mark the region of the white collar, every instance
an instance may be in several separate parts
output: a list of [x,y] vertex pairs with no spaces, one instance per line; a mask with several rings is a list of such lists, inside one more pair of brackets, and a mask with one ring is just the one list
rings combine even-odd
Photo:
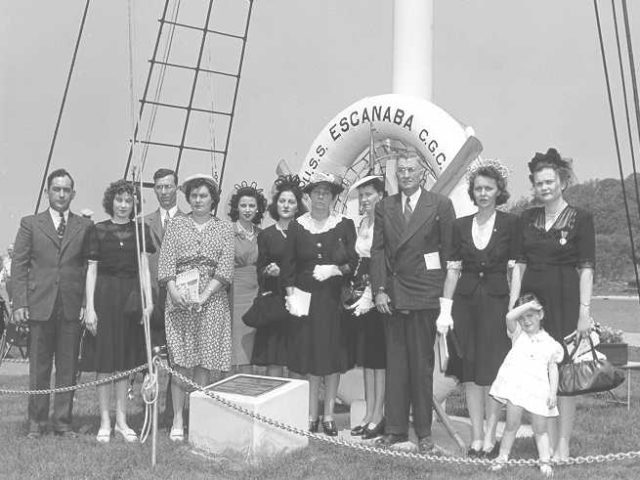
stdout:
[[167,210],[161,207],[159,207],[161,218],[164,219],[166,215],[167,211],[169,214],[169,218],[173,218],[177,212],[178,208],[176,204],[173,207]]
[[297,222],[306,230],[313,234],[318,234],[326,232],[331,230],[337,226],[345,216],[331,212],[329,216],[323,225],[319,227],[316,222],[311,216],[310,212],[307,212],[296,219]]
[[[422,188],[418,188],[416,192],[409,196],[411,205],[413,210],[415,211],[415,209],[418,203],[418,201],[421,195]],[[401,192],[402,207],[403,213],[406,203],[407,195],[403,192]]]
[[[49,212],[55,226],[57,227],[60,221],[60,212],[50,207],[49,208]],[[64,220],[65,218],[65,223],[68,223],[68,219],[70,210],[68,209],[63,212]]]

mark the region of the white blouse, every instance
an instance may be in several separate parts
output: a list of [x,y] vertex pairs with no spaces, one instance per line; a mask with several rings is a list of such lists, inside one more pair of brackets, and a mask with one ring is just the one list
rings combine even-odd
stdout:
[[484,224],[480,225],[478,223],[475,215],[472,222],[472,236],[474,244],[478,250],[483,250],[487,246],[490,240],[494,227],[496,215],[496,212],[494,211],[491,216]]
[[363,217],[359,224],[357,237],[355,245],[355,249],[359,257],[365,257],[369,258],[371,255],[371,249],[373,237],[373,228],[374,224],[373,219],[370,223],[368,220],[368,217]]

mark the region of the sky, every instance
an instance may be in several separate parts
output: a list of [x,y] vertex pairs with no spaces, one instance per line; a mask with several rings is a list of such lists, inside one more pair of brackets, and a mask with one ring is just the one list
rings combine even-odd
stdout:
[[[510,189],[515,199],[530,194],[526,165],[534,153],[552,146],[573,159],[578,180],[619,177],[592,2],[573,0],[434,0],[433,102],[473,129],[484,146],[483,157],[500,158],[511,168]],[[391,92],[392,42],[392,0],[255,0],[223,188],[223,200],[240,181],[256,181],[267,190],[275,175],[275,165],[282,158],[296,171],[317,134],[335,114],[361,98]],[[46,2],[38,0],[0,0],[0,252],[15,237],[20,217],[33,212],[85,0]],[[123,0],[92,0],[51,168],[66,167],[75,177],[77,194],[71,210],[92,209],[96,220],[106,218],[100,205],[104,188],[123,174],[131,131],[127,36],[127,2]],[[136,96],[140,96],[164,1],[160,0],[136,0],[133,12],[134,39],[133,67]],[[609,67],[618,108],[621,93],[609,2],[601,2]],[[640,56],[640,7],[629,1],[635,58]],[[178,101],[185,91],[184,81],[177,76],[166,83],[165,90]],[[176,41],[175,54],[187,55],[198,47],[187,34]],[[221,27],[236,28],[230,5],[218,21]],[[209,161],[192,161],[183,171],[210,169]],[[183,15],[193,15],[202,0],[189,0]],[[176,135],[169,122],[157,130]],[[215,84],[198,93],[201,99],[216,88]],[[153,169],[150,161],[144,176],[150,178]],[[156,208],[151,197],[144,208]],[[623,154],[628,155],[628,143],[622,143]]]

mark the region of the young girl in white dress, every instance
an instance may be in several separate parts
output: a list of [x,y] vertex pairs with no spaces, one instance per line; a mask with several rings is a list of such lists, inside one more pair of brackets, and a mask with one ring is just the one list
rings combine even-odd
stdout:
[[506,423],[498,457],[491,470],[500,470],[507,461],[519,427],[523,411],[529,412],[538,451],[541,472],[546,476],[551,476],[553,472],[550,465],[550,444],[547,429],[547,419],[558,415],[557,403],[558,365],[563,359],[564,353],[562,346],[549,335],[541,326],[544,315],[543,307],[535,295],[528,293],[519,297],[514,307],[506,316],[508,334],[512,341],[512,347],[501,366],[490,390],[490,394],[499,401],[507,405]]

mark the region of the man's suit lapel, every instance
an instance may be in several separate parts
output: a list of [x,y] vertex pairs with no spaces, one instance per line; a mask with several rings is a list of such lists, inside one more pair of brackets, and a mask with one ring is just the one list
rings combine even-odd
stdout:
[[[399,248],[413,236],[424,223],[427,219],[429,215],[429,209],[435,204],[425,190],[422,190],[418,203],[412,214],[409,223],[404,230],[399,242],[398,247]],[[403,211],[400,211],[400,217],[404,223]]]
[[396,232],[397,238],[401,238],[403,232],[405,228],[405,224],[401,206],[401,196],[402,195],[398,194],[391,198],[392,202],[388,212],[390,218],[390,222]]
[[37,224],[39,229],[48,237],[53,241],[56,246],[59,246],[60,240],[55,229],[53,221],[49,212],[49,210],[45,210],[45,211],[37,215]]

